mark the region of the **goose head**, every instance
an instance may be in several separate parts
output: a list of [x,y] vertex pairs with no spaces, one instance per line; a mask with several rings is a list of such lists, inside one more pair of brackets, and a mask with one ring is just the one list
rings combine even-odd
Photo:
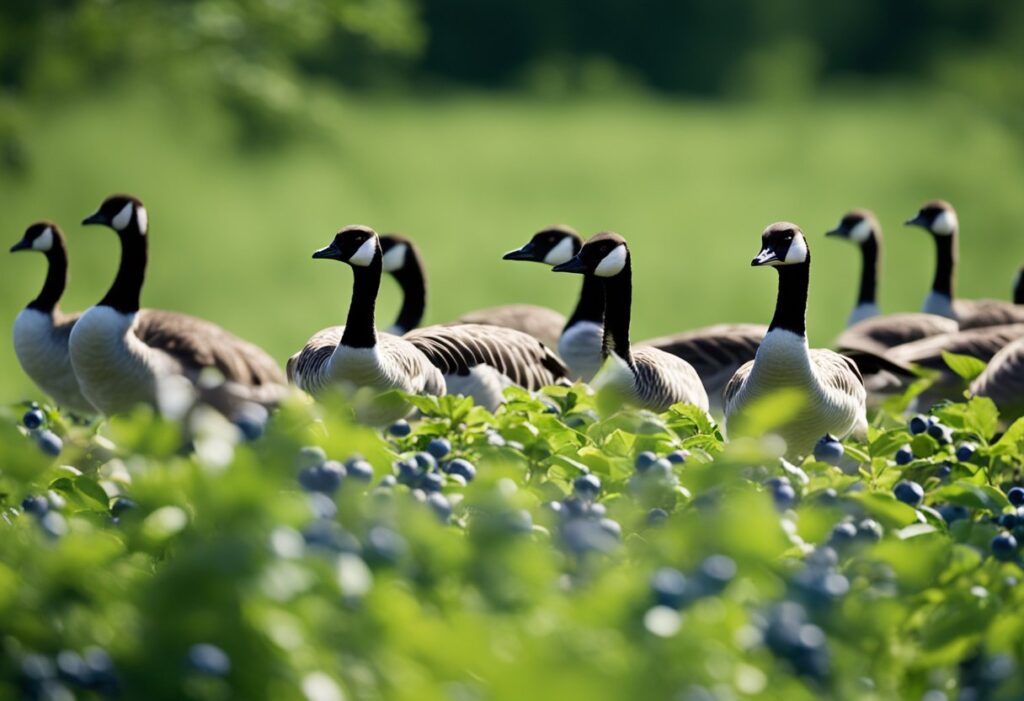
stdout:
[[26,230],[22,238],[10,248],[10,252],[27,251],[36,251],[47,253],[62,242],[63,236],[57,225],[47,221],[42,221],[30,225]]
[[789,222],[777,222],[767,227],[762,234],[762,247],[760,252],[751,262],[751,266],[764,266],[781,267],[808,263],[810,258],[809,249],[804,234],[798,226]]
[[553,272],[566,272],[582,274],[605,278],[610,278],[620,274],[629,266],[629,251],[625,238],[613,232],[602,232],[590,238],[573,258],[563,263],[553,266]]
[[374,230],[366,226],[354,225],[339,230],[330,244],[316,251],[311,255],[315,259],[327,259],[341,261],[355,267],[369,267],[375,259],[379,259],[381,250],[378,236]]
[[382,253],[382,267],[384,272],[393,273],[400,271],[412,262],[415,255],[415,248],[410,239],[401,235],[392,233],[378,236]]
[[904,223],[909,226],[918,226],[928,231],[934,236],[951,236],[958,231],[958,220],[956,212],[951,204],[943,200],[932,200],[923,205],[915,216]]
[[543,263],[550,266],[555,266],[565,263],[578,254],[582,246],[582,240],[576,231],[567,226],[557,225],[540,230],[524,245],[520,248],[507,253],[503,256],[503,260],[516,260]]
[[115,230],[119,236],[145,236],[148,231],[148,215],[141,201],[134,196],[121,194],[114,194],[105,199],[97,211],[82,220],[82,225],[105,225]]
[[878,221],[873,212],[865,209],[854,209],[844,215],[836,227],[826,232],[825,236],[844,239],[860,246],[872,239],[877,239],[880,235],[881,230]]

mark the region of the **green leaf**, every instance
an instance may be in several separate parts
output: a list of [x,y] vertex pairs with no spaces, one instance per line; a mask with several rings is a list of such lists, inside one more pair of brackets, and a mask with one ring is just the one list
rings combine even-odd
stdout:
[[947,352],[943,350],[942,357],[947,366],[956,374],[967,382],[971,381],[978,377],[985,369],[986,363],[972,356]]
[[74,485],[77,491],[84,495],[104,509],[107,509],[109,505],[109,498],[105,490],[94,480],[88,477],[82,476],[74,479]]
[[940,501],[945,501],[975,509],[981,508],[986,509],[993,513],[1000,513],[1010,503],[1005,495],[999,490],[988,485],[980,485],[961,479],[936,491],[935,498]]

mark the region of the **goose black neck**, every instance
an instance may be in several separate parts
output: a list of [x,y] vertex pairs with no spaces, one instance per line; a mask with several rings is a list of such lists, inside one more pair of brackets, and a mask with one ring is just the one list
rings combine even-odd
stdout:
[[418,327],[424,315],[426,300],[426,283],[422,265],[415,250],[410,246],[406,253],[407,263],[393,273],[393,277],[398,282],[403,294],[402,304],[394,325],[402,334]]
[[782,329],[802,336],[806,335],[806,312],[809,282],[810,257],[803,263],[777,267],[779,278],[779,286],[776,306],[769,330]]
[[342,345],[353,348],[373,348],[377,342],[375,323],[375,307],[382,274],[382,262],[379,246],[369,266],[352,266],[354,278],[353,289],[346,325],[341,341]]
[[122,313],[129,314],[139,311],[141,290],[144,282],[148,256],[147,249],[147,237],[137,232],[127,231],[119,234],[121,245],[121,261],[114,282],[104,297],[99,303],[100,306],[109,306]]
[[628,255],[622,271],[612,277],[602,278],[604,290],[603,356],[607,358],[610,353],[614,353],[632,367],[632,360],[629,333],[631,310],[631,262]]
[[877,302],[877,278],[880,259],[880,244],[873,234],[861,245],[862,261],[862,270],[859,293],[857,301],[858,305],[867,304],[873,304]]
[[1018,273],[1016,284],[1014,291],[1013,298],[1014,303],[1020,305],[1024,305],[1024,267]]
[[61,238],[54,236],[53,246],[46,253],[46,257],[48,266],[47,273],[43,286],[38,296],[29,303],[26,307],[48,314],[52,314],[60,301],[66,286],[67,274],[67,257],[65,245]]
[[578,301],[564,328],[568,329],[578,322],[584,321],[601,324],[604,316],[605,294],[603,286],[600,280],[593,276],[585,275],[583,281]]
[[936,268],[932,288],[932,292],[944,295],[952,299],[954,295],[954,282],[957,254],[957,235],[955,231],[952,235],[933,235],[936,245]]

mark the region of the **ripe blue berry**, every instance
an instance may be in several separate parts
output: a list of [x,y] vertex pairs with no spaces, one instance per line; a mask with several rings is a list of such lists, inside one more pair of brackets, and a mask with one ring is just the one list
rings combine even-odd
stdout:
[[425,471],[433,470],[437,466],[437,462],[433,455],[427,452],[418,452],[413,456],[413,460],[419,465],[419,467]]
[[196,672],[212,676],[226,676],[231,670],[231,661],[227,654],[219,647],[203,643],[194,645],[188,650],[188,663]]
[[445,466],[445,470],[450,474],[462,476],[466,482],[472,481],[476,475],[476,469],[474,465],[465,459],[457,458],[448,462]]
[[781,484],[772,489],[772,496],[777,508],[784,510],[789,508],[796,502],[796,493],[793,487],[788,484]]
[[912,507],[916,507],[922,503],[924,496],[924,490],[918,483],[907,480],[903,480],[896,484],[893,490],[895,497],[900,501]]
[[601,481],[596,475],[590,474],[584,474],[575,479],[573,485],[575,493],[585,499],[593,499],[597,497],[601,489]]
[[419,487],[425,491],[431,493],[440,492],[444,484],[444,478],[439,472],[427,472],[420,477]]
[[1004,561],[1008,561],[1014,559],[1018,546],[1016,538],[1011,534],[1006,531],[995,536],[992,540],[990,546],[994,557],[999,560]]
[[685,603],[687,594],[687,580],[684,574],[672,567],[663,567],[654,572],[650,580],[650,586],[656,602],[661,605],[673,608],[679,608]]
[[438,460],[442,459],[450,453],[451,449],[451,444],[448,439],[439,437],[431,440],[428,444],[426,449],[428,453]]
[[42,496],[33,496],[31,495],[24,498],[21,505],[24,513],[39,517],[45,515],[49,509],[49,505],[47,499]]
[[912,435],[917,435],[926,432],[928,428],[928,417],[918,414],[911,419],[909,423],[909,430]]
[[327,493],[333,493],[339,488],[345,476],[345,467],[339,462],[331,460],[319,465],[308,467],[299,473],[299,484],[308,491]]
[[876,542],[882,539],[883,533],[883,529],[880,523],[873,519],[863,519],[857,526],[857,533],[858,537],[871,542]]
[[657,460],[657,456],[652,451],[643,451],[636,456],[635,461],[635,467],[638,472],[644,472]]
[[657,526],[665,522],[668,518],[669,514],[664,510],[660,508],[653,508],[647,513],[646,520],[647,524],[651,526]]
[[61,453],[63,446],[63,440],[50,430],[42,430],[36,436],[37,443],[44,453],[53,456],[57,456]]
[[37,429],[44,423],[45,417],[42,411],[37,408],[34,408],[25,413],[22,420],[24,426],[31,430]]
[[1008,500],[1015,506],[1024,506],[1024,488],[1016,486],[1007,491]]
[[349,459],[345,464],[347,475],[352,478],[361,481],[368,482],[372,480],[374,475],[374,470],[372,465],[367,461],[363,459],[354,457]]
[[814,448],[814,459],[834,466],[839,464],[845,452],[842,444],[832,435],[827,434],[817,442]]
[[427,499],[427,503],[442,522],[447,523],[450,519],[452,512],[452,508],[447,498],[442,494],[438,492],[434,492],[429,495]]
[[938,422],[928,425],[927,434],[941,442],[945,435],[946,427],[942,424]]
[[976,451],[976,445],[969,442],[964,442],[956,449],[956,459],[963,462],[969,461],[973,456]]
[[857,537],[857,528],[852,522],[842,522],[835,525],[830,533],[828,542],[835,547],[841,547],[846,544],[851,542]]
[[322,465],[327,459],[325,451],[318,446],[305,446],[299,449],[297,457],[297,464],[300,470],[309,467]]
[[689,451],[682,449],[671,452],[665,457],[671,464],[683,464],[690,455]]
[[391,424],[387,431],[393,436],[398,437],[403,437],[408,436],[411,432],[411,427],[407,421],[403,419],[401,419]]
[[909,444],[904,444],[895,452],[895,461],[897,465],[904,465],[910,463],[914,458],[912,450]]

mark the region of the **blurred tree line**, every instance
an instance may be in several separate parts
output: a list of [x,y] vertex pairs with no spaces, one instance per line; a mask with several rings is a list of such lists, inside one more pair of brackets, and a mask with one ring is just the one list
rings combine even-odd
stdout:
[[52,103],[133,75],[190,92],[209,89],[235,113],[246,132],[260,137],[286,130],[303,108],[299,88],[310,79],[361,89],[385,86],[421,90],[453,85],[568,93],[639,87],[675,94],[708,97],[795,97],[839,80],[884,78],[952,86],[1009,115],[1020,126],[1024,126],[1024,3],[997,0],[838,0],[476,0],[13,0],[0,4],[0,139],[7,164],[18,161],[15,135],[34,98]]

